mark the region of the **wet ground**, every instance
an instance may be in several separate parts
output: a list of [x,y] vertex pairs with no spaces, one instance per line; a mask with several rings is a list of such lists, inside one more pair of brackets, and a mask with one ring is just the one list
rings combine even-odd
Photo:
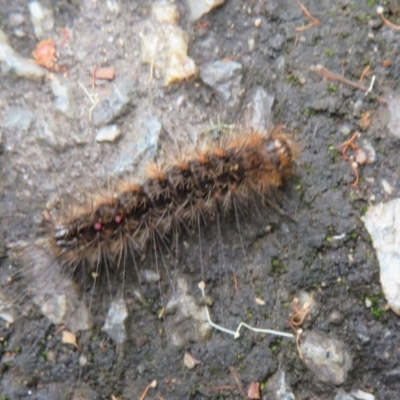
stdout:
[[[273,201],[282,211],[271,205],[258,217],[240,217],[239,230],[234,215],[189,236],[180,236],[177,257],[148,255],[140,264],[142,270],[159,273],[161,281],[144,280],[139,286],[135,271],[128,272],[124,294],[128,311],[125,342],[117,345],[102,328],[112,298],[121,290],[116,277],[110,296],[107,287],[95,291],[90,308],[94,329],[77,333],[79,348],[62,342],[58,327],[49,323],[32,303],[15,325],[2,324],[1,393],[4,399],[140,399],[147,385],[156,379],[158,387],[149,389],[147,399],[244,399],[251,382],[259,382],[262,399],[345,399],[342,389],[356,397],[359,390],[383,400],[399,398],[399,318],[385,307],[386,302],[380,286],[378,264],[370,239],[361,220],[369,205],[399,195],[399,141],[388,134],[389,112],[383,100],[398,91],[399,61],[398,33],[382,23],[374,1],[309,1],[304,4],[320,24],[303,30],[310,22],[295,0],[249,1],[232,0],[195,21],[190,20],[187,4],[177,1],[181,16],[179,24],[189,37],[189,55],[199,68],[200,77],[165,86],[140,59],[140,35],[143,21],[149,17],[152,1],[119,2],[120,13],[115,12],[115,2],[81,1],[40,2],[54,12],[54,26],[43,39],[51,38],[57,43],[58,64],[66,67],[69,73],[55,72],[52,78],[38,81],[16,78],[8,72],[0,80],[1,162],[1,251],[22,240],[31,244],[39,235],[44,210],[67,193],[78,197],[123,170],[132,170],[139,174],[156,153],[162,156],[171,143],[193,141],[201,134],[212,134],[214,125],[235,124],[244,129],[249,125],[248,104],[254,104],[257,92],[274,99],[271,119],[275,125],[284,124],[299,149],[294,177]],[[214,302],[210,309],[213,320],[232,330],[242,321],[254,326],[292,332],[287,323],[293,313],[292,302],[302,291],[313,295],[314,307],[301,326],[304,332],[320,332],[343,343],[352,359],[352,365],[341,383],[312,372],[300,357],[295,341],[244,331],[239,339],[212,329],[204,338],[194,317],[183,316],[179,306],[160,319],[160,311],[176,293],[187,293],[184,303],[192,302],[204,311],[198,284],[202,279],[207,283],[206,292]],[[16,52],[29,59],[37,43],[26,1],[6,1],[0,8],[0,25]],[[208,65],[221,60],[242,65],[225,79],[229,100],[214,87],[205,83],[214,70]],[[312,70],[318,64],[356,83],[369,65],[362,83],[367,88],[375,75],[374,87],[368,95],[342,82],[328,80]],[[364,151],[368,162],[359,159],[357,183],[354,165],[342,155],[340,146],[357,131],[361,134],[351,142]],[[92,88],[91,70],[95,67],[115,67],[115,79]],[[113,123],[122,135],[114,142],[97,142],[98,130]],[[68,106],[56,105],[54,81],[70,92]],[[395,0],[388,2],[387,14],[395,23],[400,7]],[[191,370],[184,363],[185,353],[201,362]],[[283,390],[276,387],[276,378],[284,373]],[[9,271],[10,259],[5,257],[2,264],[3,271]],[[16,26],[14,13],[23,15],[23,22]],[[59,31],[66,28],[70,31],[67,40]],[[81,296],[88,305],[91,290]],[[266,304],[255,303],[256,296]]]

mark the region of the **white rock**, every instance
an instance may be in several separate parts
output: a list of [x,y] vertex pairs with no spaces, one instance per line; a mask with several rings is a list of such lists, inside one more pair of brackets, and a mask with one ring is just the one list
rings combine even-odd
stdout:
[[348,347],[341,341],[333,338],[323,332],[309,331],[302,335],[302,340],[300,345],[300,349],[303,357],[302,360],[308,369],[313,372],[318,380],[331,383],[335,385],[340,385],[346,380],[348,373],[352,367],[352,357]]
[[115,0],[107,0],[107,2],[106,3],[109,10],[111,12],[119,16],[121,9],[119,2]]
[[191,12],[191,19],[194,20],[198,19],[203,15],[207,13],[213,9],[221,5],[226,1],[224,0],[187,0],[187,2]]
[[100,129],[96,135],[95,140],[98,142],[104,142],[108,141],[109,142],[113,142],[120,137],[121,133],[121,130],[115,125],[110,125]]
[[399,138],[400,136],[400,97],[397,97],[389,99],[388,104],[388,108],[390,112],[391,116],[390,122],[389,122],[388,126],[389,130],[393,136]]
[[359,400],[375,400],[375,396],[369,393],[362,391],[358,389],[359,390],[352,390],[350,394],[356,399]]
[[3,31],[0,30],[0,63],[2,72],[19,77],[30,79],[40,79],[44,77],[47,73],[45,69],[27,59],[24,58],[17,54],[14,50],[9,44],[6,36]]
[[83,354],[79,357],[79,365],[82,367],[86,365],[87,365],[88,361],[87,357]]
[[385,204],[379,204],[370,208],[365,216],[364,221],[366,227],[372,239],[374,247],[376,251],[380,266],[380,278],[383,291],[390,307],[396,314],[400,315],[400,215],[400,199],[395,199]]
[[109,309],[103,329],[115,342],[119,344],[123,343],[126,339],[126,331],[124,322],[128,315],[127,305],[123,299],[113,300]]
[[0,318],[9,323],[13,323],[15,320],[14,310],[13,312],[12,308],[13,300],[4,292],[0,290]]
[[393,188],[386,180],[382,180],[381,184],[382,184],[383,189],[387,194],[391,195],[394,189]]
[[160,1],[153,4],[150,18],[144,22],[140,35],[141,41],[141,58],[143,63],[150,64],[151,78],[159,76],[163,77],[165,86],[170,84],[170,83],[187,79],[197,74],[197,68],[193,60],[187,56],[188,50],[188,38],[186,34],[177,24],[179,20],[179,13],[176,5],[164,1]]
[[54,19],[53,12],[49,9],[43,6],[37,1],[33,1],[28,3],[29,10],[31,15],[31,19],[34,29],[35,35],[38,39],[42,39],[47,31],[53,30],[54,23]]

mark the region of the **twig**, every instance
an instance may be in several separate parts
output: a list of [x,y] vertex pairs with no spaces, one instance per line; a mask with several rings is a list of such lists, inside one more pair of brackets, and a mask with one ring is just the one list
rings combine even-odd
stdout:
[[236,372],[233,367],[230,367],[230,371],[238,386],[240,392],[245,398],[247,397],[246,394],[243,389],[238,376]]
[[359,181],[359,175],[357,167],[357,163],[354,162],[353,159],[348,156],[347,153],[348,148],[352,149],[354,153],[358,152],[359,148],[354,142],[354,141],[361,136],[358,132],[355,132],[349,140],[339,145],[339,149],[342,148],[342,156],[345,160],[350,162],[350,165],[355,176],[355,180],[351,185],[351,187],[356,187]]
[[[334,81],[340,82],[357,89],[367,93],[371,92],[370,91],[370,89],[356,82],[350,81],[352,80],[347,79],[341,75],[333,73],[321,65],[319,64],[320,65],[312,66],[309,68],[311,71],[316,73],[327,79]],[[377,98],[380,103],[383,104],[387,104],[387,101],[383,98],[379,96]]]
[[296,0],[297,3],[303,12],[312,22],[309,24],[305,26],[301,27],[296,27],[295,30],[297,32],[302,32],[314,26],[320,25],[320,21],[314,17],[300,1],[301,0]]
[[385,24],[391,28],[395,30],[400,31],[400,26],[394,24],[384,17],[383,12],[384,10],[382,6],[380,6],[377,8],[377,12],[380,16],[384,24]]
[[363,71],[360,77],[359,82],[360,83],[361,83],[366,74],[370,69],[370,68],[369,64]]
[[94,67],[93,65],[91,77],[92,77],[92,88],[93,90],[96,86],[96,80],[95,76],[97,68],[96,64]]
[[231,385],[223,385],[225,386],[221,386],[213,388],[208,389],[210,393],[215,393],[226,390],[231,391],[235,390],[236,388],[235,386]]
[[155,380],[153,380],[145,389],[141,397],[140,396],[140,400],[144,400],[146,397],[148,393],[151,388],[155,388],[157,385],[157,381]]

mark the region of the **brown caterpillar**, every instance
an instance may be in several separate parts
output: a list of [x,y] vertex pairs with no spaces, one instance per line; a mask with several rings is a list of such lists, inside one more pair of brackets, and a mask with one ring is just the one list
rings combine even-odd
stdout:
[[84,267],[86,271],[96,271],[104,264],[118,267],[127,257],[135,256],[145,251],[147,246],[157,240],[165,241],[168,235],[209,222],[214,219],[217,212],[224,214],[234,207],[245,207],[250,205],[253,200],[262,201],[271,189],[281,186],[284,181],[292,175],[294,153],[292,145],[281,132],[282,128],[278,127],[265,134],[258,132],[243,134],[238,133],[224,136],[217,142],[209,143],[200,148],[178,156],[173,162],[164,165],[152,164],[147,167],[147,177],[140,184],[129,178],[116,182],[113,189],[101,194],[95,195],[80,204],[71,206],[61,215],[51,220],[50,237],[51,248],[56,259],[72,274]]

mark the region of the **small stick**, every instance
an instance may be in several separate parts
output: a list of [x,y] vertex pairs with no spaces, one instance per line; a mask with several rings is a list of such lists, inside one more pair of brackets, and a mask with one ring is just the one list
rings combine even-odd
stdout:
[[384,17],[383,12],[384,10],[382,6],[380,6],[377,8],[377,12],[380,16],[384,24],[385,24],[391,28],[395,30],[400,31],[400,26],[394,24]]
[[297,32],[301,32],[306,30],[314,26],[320,25],[320,21],[314,17],[300,1],[301,0],[296,0],[297,3],[306,16],[312,21],[311,23],[303,27],[296,27],[295,30]]
[[93,90],[96,86],[96,80],[95,76],[96,74],[97,66],[95,66],[97,65],[93,66],[92,71],[91,78],[92,76],[92,88]]
[[[333,81],[337,81],[345,84],[362,91],[364,92],[368,92],[371,90],[370,89],[358,83],[352,81],[338,74],[336,74],[330,71],[321,65],[320,64],[315,66],[311,66],[309,69],[325,78]],[[380,103],[383,104],[387,104],[387,101],[383,98],[379,96],[377,98]]]
[[370,68],[369,64],[364,70],[361,75],[359,81],[359,83],[361,83],[366,74],[370,69]]
[[157,382],[158,381],[154,380],[148,385],[147,386],[145,390],[140,398],[140,400],[144,400],[146,397],[148,393],[151,388],[155,388],[157,386]]
[[239,390],[242,395],[242,396],[247,397],[243,389],[238,376],[236,372],[233,367],[231,367],[229,368],[232,375],[238,386]]
[[210,388],[209,391],[210,393],[214,393],[226,390],[231,391],[235,390],[236,388],[236,386],[230,385],[225,385],[223,386],[216,387],[214,388]]

